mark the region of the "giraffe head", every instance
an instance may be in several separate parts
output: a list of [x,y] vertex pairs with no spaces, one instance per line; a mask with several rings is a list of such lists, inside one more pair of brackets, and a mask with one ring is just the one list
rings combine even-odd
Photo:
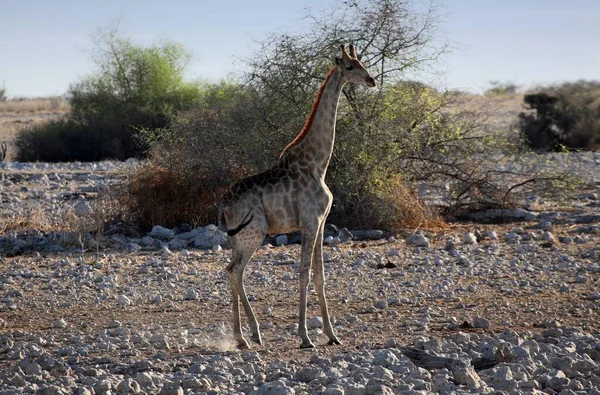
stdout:
[[360,56],[357,56],[356,52],[356,48],[352,45],[349,46],[349,54],[346,50],[345,46],[341,45],[342,53],[342,58],[336,58],[336,64],[339,70],[340,69],[345,80],[349,82],[363,84],[372,87],[376,87],[376,81],[365,68],[360,61]]

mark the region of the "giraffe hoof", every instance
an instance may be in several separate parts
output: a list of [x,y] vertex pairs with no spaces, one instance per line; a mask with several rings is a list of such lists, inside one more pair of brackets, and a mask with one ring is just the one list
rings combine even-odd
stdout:
[[340,340],[337,338],[333,338],[328,341],[327,345],[340,345],[342,344]]
[[304,340],[300,346],[301,349],[304,349],[315,348],[315,345],[309,340],[305,341]]
[[252,337],[251,335],[251,340],[255,343],[259,345],[263,345],[262,340],[260,335],[253,335]]
[[241,340],[243,341],[239,341],[238,344],[237,348],[241,350],[245,350],[251,348],[246,340]]

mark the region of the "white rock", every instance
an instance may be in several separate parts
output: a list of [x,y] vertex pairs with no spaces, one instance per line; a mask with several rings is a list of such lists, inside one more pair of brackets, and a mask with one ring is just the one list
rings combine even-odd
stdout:
[[169,249],[174,251],[177,250],[181,250],[188,247],[188,242],[186,239],[174,238],[169,242]]
[[473,233],[469,232],[465,232],[463,235],[463,244],[470,245],[478,244],[476,236]]
[[173,230],[163,227],[159,225],[155,225],[157,226],[154,226],[150,233],[148,233],[148,236],[159,239],[164,240],[169,240],[173,238],[174,234]]
[[194,289],[191,288],[187,290],[185,297],[186,300],[197,300],[198,298],[198,292]]
[[129,297],[128,297],[125,295],[119,295],[118,299],[118,303],[120,307],[130,306],[132,303],[132,302]]
[[93,214],[93,210],[89,202],[84,200],[80,200],[75,203],[73,207],[76,216],[80,217],[84,217],[89,216]]
[[512,244],[518,244],[521,239],[521,236],[518,234],[514,232],[509,232],[504,235],[504,239],[507,243]]
[[490,322],[488,319],[481,317],[475,317],[473,322],[473,326],[476,328],[484,328],[486,329],[490,327]]
[[62,319],[58,319],[53,322],[53,327],[56,328],[66,328],[68,324],[67,323],[64,319],[60,318]]
[[278,246],[287,245],[288,243],[288,239],[287,235],[283,234],[284,235],[278,235],[275,239],[275,244]]
[[400,255],[400,251],[397,249],[394,249],[387,251],[386,255],[390,257],[398,256]]
[[215,226],[215,225],[211,224],[203,228],[199,228],[198,233],[194,240],[194,246],[198,248],[212,249],[214,245],[219,245],[224,246],[228,245],[228,237],[226,233],[220,230]]
[[409,244],[420,247],[429,247],[430,243],[428,239],[420,231],[411,235],[406,239],[406,243]]
[[542,235],[542,240],[545,241],[553,243],[556,241],[554,236],[551,232],[547,231],[544,231]]
[[323,326],[323,321],[321,317],[320,316],[316,316],[311,318],[307,321],[307,325],[309,329],[313,329],[320,328]]
[[117,394],[122,395],[132,394],[136,394],[141,392],[141,389],[139,383],[133,379],[129,378],[123,380],[116,386]]

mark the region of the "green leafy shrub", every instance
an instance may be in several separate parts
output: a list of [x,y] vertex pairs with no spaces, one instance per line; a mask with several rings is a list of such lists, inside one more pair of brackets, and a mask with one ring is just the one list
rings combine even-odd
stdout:
[[559,151],[565,149],[594,149],[600,145],[600,82],[594,81],[578,81],[539,89],[534,93],[525,95],[524,101],[534,113],[520,113],[520,131],[524,139],[532,149],[543,151]]
[[[18,159],[25,161],[36,160],[59,161],[91,161],[110,158],[119,159],[142,155],[147,147],[134,137],[141,128],[164,128],[175,112],[189,107],[198,100],[199,88],[197,84],[187,83],[183,81],[183,70],[189,58],[188,52],[179,44],[166,42],[148,47],[141,47],[129,40],[122,38],[114,30],[101,35],[98,39],[94,58],[97,70],[91,75],[72,85],[69,90],[71,110],[67,120],[51,122],[26,128],[17,136]],[[53,140],[54,144],[42,145],[30,139],[45,141]]]

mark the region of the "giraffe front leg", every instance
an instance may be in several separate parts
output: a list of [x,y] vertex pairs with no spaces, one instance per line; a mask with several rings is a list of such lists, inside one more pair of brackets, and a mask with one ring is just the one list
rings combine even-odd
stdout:
[[310,273],[313,251],[317,232],[304,229],[302,236],[301,263],[300,268],[300,292],[299,315],[299,336],[301,337],[302,341],[300,348],[314,348],[314,345],[308,336],[307,331],[306,319],[307,299],[307,292],[310,279]]
[[329,340],[328,344],[331,345],[335,344],[340,345],[341,343],[339,339],[334,332],[329,315],[327,301],[325,291],[325,284],[323,260],[322,249],[324,222],[319,229],[319,233],[315,244],[313,256],[313,270],[315,286],[319,301],[322,316],[324,333],[328,336]]

